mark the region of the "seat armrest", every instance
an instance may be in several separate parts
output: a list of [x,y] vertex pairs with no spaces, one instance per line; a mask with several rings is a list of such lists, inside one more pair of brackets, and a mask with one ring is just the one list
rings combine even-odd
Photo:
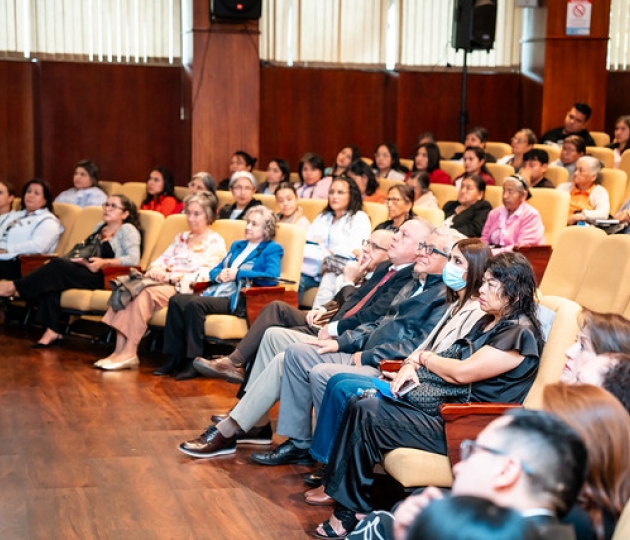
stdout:
[[274,301],[283,301],[296,308],[298,307],[298,296],[296,291],[288,291],[282,286],[271,286],[269,287],[251,287],[242,289],[241,293],[245,296],[246,301],[245,303],[248,323],[252,325],[264,307]]
[[552,251],[552,247],[549,245],[515,245],[512,251],[521,253],[528,259],[533,268],[537,285],[539,285],[548,264]]
[[466,439],[476,439],[477,435],[493,420],[508,410],[522,408],[522,405],[505,403],[445,403],[440,408],[440,414],[445,423],[445,430],[447,445],[447,452],[452,465],[460,461],[460,443]]
[[32,254],[30,255],[21,255],[17,258],[20,262],[21,272],[21,276],[25,276],[32,271],[42,266],[52,259],[59,257],[55,254]]
[[140,270],[140,266],[125,266],[120,265],[116,266],[107,266],[102,269],[103,274],[104,278],[104,290],[111,290],[110,281],[115,279],[120,276],[128,275],[130,270],[133,268]]

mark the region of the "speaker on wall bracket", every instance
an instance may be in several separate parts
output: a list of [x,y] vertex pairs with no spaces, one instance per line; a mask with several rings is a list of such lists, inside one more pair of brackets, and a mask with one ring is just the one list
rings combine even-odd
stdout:
[[452,47],[456,49],[463,49],[467,51],[480,50],[490,50],[494,47],[494,43],[496,26],[497,0],[455,0],[452,37]]
[[262,9],[262,0],[210,0],[210,13],[212,19],[237,22],[239,21],[256,20],[261,19]]

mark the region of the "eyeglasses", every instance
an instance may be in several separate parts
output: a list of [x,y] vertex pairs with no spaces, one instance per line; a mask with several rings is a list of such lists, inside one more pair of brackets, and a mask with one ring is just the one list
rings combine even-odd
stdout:
[[418,245],[418,250],[420,251],[425,250],[426,254],[430,256],[434,253],[436,253],[450,260],[450,256],[446,253],[445,252],[438,249],[431,245],[427,244],[421,241]]
[[102,208],[105,209],[110,208],[115,209],[124,210],[124,208],[113,203],[112,203],[107,202],[102,204]]
[[384,200],[384,201],[386,204],[391,203],[398,203],[402,200],[401,198],[393,197],[389,197]]
[[382,247],[371,241],[367,239],[366,239],[362,241],[362,246],[365,247],[369,246],[370,247],[375,250],[378,250],[387,251],[387,248]]
[[516,143],[527,143],[527,140],[525,139],[513,137],[511,140],[511,142]]
[[[507,452],[497,449],[478,444],[475,440],[465,439],[460,444],[460,459],[464,461],[470,458],[473,453],[478,450],[484,451],[494,455],[511,457]],[[511,458],[518,461],[523,471],[527,474],[536,477],[539,475],[525,463],[515,458]]]

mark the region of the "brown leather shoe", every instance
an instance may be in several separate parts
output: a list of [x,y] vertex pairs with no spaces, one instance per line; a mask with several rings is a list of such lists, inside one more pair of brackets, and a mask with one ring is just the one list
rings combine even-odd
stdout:
[[219,378],[231,383],[241,384],[244,380],[245,374],[245,368],[234,366],[228,357],[221,357],[217,359],[206,359],[202,357],[197,357],[193,362],[193,366],[202,376],[210,378]]
[[235,453],[237,436],[226,438],[219,432],[215,426],[210,426],[201,436],[195,439],[181,443],[178,448],[182,452],[193,457],[202,458],[210,458],[215,456]]
[[335,503],[334,499],[328,495],[324,491],[324,487],[320,485],[320,487],[309,490],[304,493],[305,501],[307,504],[315,506],[333,506]]

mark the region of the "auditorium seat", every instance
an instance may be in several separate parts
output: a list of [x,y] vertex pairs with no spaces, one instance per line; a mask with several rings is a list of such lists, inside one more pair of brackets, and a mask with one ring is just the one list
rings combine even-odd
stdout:
[[503,142],[492,142],[488,141],[485,148],[486,153],[491,155],[498,160],[503,157],[512,154],[512,149],[511,145]]
[[431,192],[435,195],[438,202],[438,206],[442,209],[445,203],[457,199],[457,189],[454,185],[438,184],[430,184],[429,188]]
[[563,167],[550,165],[545,173],[545,177],[550,180],[555,187],[561,184],[569,181],[569,177],[568,170]]
[[439,227],[443,224],[444,220],[444,212],[439,208],[433,208],[420,206],[412,208],[415,215],[424,219],[425,219],[435,227]]
[[456,161],[451,161],[442,159],[440,162],[440,169],[444,171],[452,180],[462,175],[465,171],[463,163]]
[[377,180],[379,185],[379,189],[384,192],[387,193],[391,187],[399,185],[404,185],[404,182],[400,180],[393,180],[380,177]]
[[494,163],[486,163],[486,167],[491,175],[494,179],[497,186],[502,186],[504,178],[511,175],[515,174],[514,168],[510,165]]
[[461,154],[465,151],[465,146],[461,142],[455,141],[435,141],[439,149],[441,158],[445,160],[451,159],[454,155],[459,153]]
[[493,208],[493,209],[503,205],[502,197],[503,191],[502,186],[487,186],[485,194],[485,200],[489,202]]
[[121,186],[120,182],[113,181],[99,180],[97,185],[109,196],[120,193]]
[[129,198],[133,202],[134,202],[139,209],[147,195],[146,190],[146,182],[124,182],[120,188],[120,192]]
[[371,202],[367,201],[363,203],[363,211],[367,214],[370,219],[371,225],[373,229],[379,224],[385,221],[389,218],[388,210],[385,204],[376,202]]
[[531,188],[532,197],[527,202],[539,211],[542,219],[545,231],[545,242],[553,247],[557,242],[560,234],[567,226],[567,218],[569,207],[570,196],[568,192],[561,191],[545,188]]
[[534,144],[532,148],[536,148],[544,150],[548,153],[549,159],[549,163],[552,163],[560,158],[561,148],[560,146],[541,144]]
[[307,218],[312,223],[317,216],[321,213],[328,204],[327,200],[323,199],[300,199],[297,204],[304,210],[304,214]]
[[590,131],[591,136],[595,142],[597,147],[604,147],[610,144],[610,137],[608,133],[599,131]]
[[603,168],[601,171],[601,185],[608,191],[610,202],[610,214],[613,215],[618,211],[625,201],[625,197],[628,186],[628,179],[627,175],[623,170],[611,168]]
[[586,155],[590,155],[598,159],[603,165],[603,167],[610,168],[614,168],[614,154],[613,150],[609,148],[605,148],[597,146],[586,146]]

